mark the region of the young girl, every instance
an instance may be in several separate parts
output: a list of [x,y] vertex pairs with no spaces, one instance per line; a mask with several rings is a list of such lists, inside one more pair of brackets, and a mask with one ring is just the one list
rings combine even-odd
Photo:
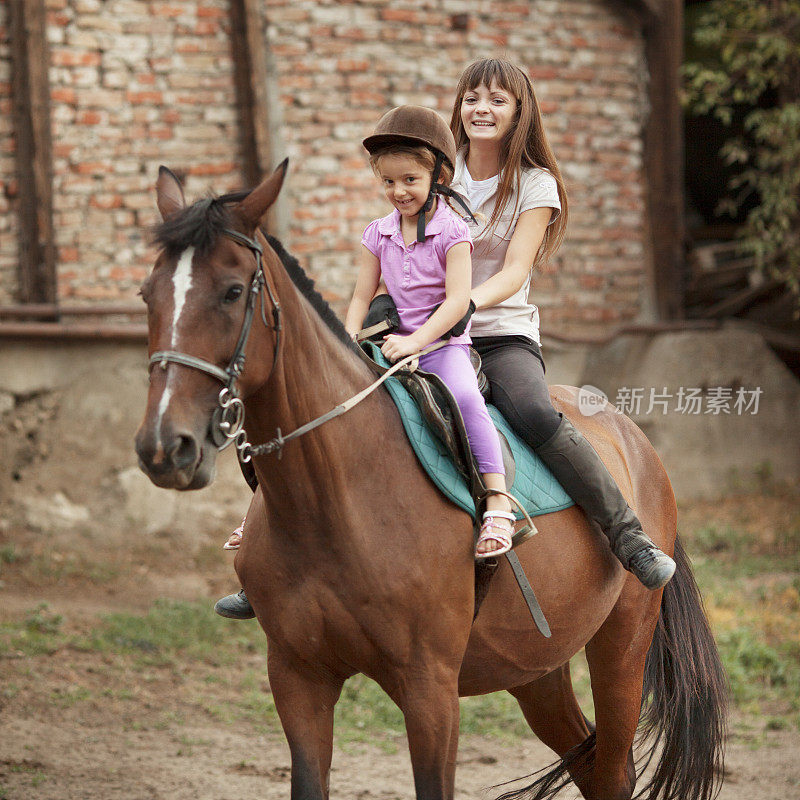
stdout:
[[[438,195],[447,195],[455,161],[455,141],[446,123],[432,110],[415,106],[401,106],[387,113],[379,122],[373,135],[362,142],[394,212],[369,224],[363,234],[359,273],[344,325],[352,336],[358,332],[381,280],[397,306],[400,322],[399,332],[385,337],[381,352],[392,362],[418,352],[442,338],[466,314],[470,300],[472,243],[467,225]],[[506,491],[499,437],[486,409],[468,353],[468,331],[451,337],[444,346],[420,357],[420,368],[440,375],[455,397],[464,420],[470,445],[487,488]],[[476,558],[494,557],[510,550],[513,518],[507,500],[501,495],[489,495],[476,550]]]
[[471,297],[476,309],[472,319],[472,345],[480,353],[494,402],[515,430],[537,453],[572,498],[605,533],[616,556],[649,589],[661,588],[672,576],[676,564],[649,539],[591,444],[551,405],[540,348],[537,307],[529,301],[532,273],[554,253],[563,238],[567,215],[566,196],[559,169],[544,130],[541,113],[530,79],[518,66],[504,60],[482,59],[467,67],[459,82],[450,126],[458,147],[453,187],[465,196],[481,222],[469,225],[475,245]]

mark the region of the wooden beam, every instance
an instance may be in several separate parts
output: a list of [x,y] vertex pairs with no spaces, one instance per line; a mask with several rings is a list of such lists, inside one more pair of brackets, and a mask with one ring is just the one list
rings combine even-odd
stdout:
[[647,3],[643,13],[646,42],[645,52],[649,70],[649,95],[650,113],[644,134],[645,166],[653,258],[653,292],[658,318],[664,320],[680,319],[683,315],[684,238],[684,162],[682,111],[680,104],[680,69],[683,58],[683,0],[664,0],[660,3]]
[[244,168],[245,176],[250,186],[259,183],[271,166],[273,157],[270,138],[270,119],[267,96],[266,80],[267,74],[267,57],[261,3],[250,0],[231,0],[230,8],[236,84],[243,130],[243,140],[245,161]]
[[[274,168],[282,157],[278,144],[281,122],[277,85],[277,73],[269,47],[267,33],[267,21],[264,15],[262,0],[230,0],[231,42],[234,64],[234,74],[240,118],[241,143],[243,152],[243,176],[248,186],[255,186]],[[266,225],[268,231],[287,243],[289,235],[289,223],[285,198],[280,196],[267,214]]]
[[46,36],[46,12],[44,0],[10,0],[10,23],[15,133],[17,158],[19,231],[18,300],[24,303],[55,303],[57,299],[56,258],[53,222],[52,169],[52,142],[50,116],[50,90],[48,72],[50,62]]

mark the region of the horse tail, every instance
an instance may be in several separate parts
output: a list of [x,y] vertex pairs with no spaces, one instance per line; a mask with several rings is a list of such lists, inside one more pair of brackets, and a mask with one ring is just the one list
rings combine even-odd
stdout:
[[[634,796],[634,800],[711,800],[719,791],[723,774],[728,692],[727,681],[690,564],[681,542],[677,538],[675,545],[676,572],[663,591],[660,614],[645,663],[640,724],[637,738],[640,743],[647,742],[647,748],[636,764],[639,775],[655,760],[654,771],[648,781]],[[597,736],[593,731],[588,738],[554,763],[534,774],[537,778],[533,784],[501,794],[496,800],[549,800],[569,783],[587,778],[593,769]]]
[[649,764],[660,748],[653,775],[637,796],[657,800],[690,799],[709,800],[718,794],[723,774],[728,692],[727,680],[704,609],[688,556],[678,538],[675,544],[676,573],[664,589],[660,614],[645,664],[640,740],[651,742],[644,763]]

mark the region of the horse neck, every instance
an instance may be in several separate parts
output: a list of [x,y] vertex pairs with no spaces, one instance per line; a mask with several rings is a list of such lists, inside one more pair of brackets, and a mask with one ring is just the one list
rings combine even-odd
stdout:
[[[283,269],[275,269],[270,279],[281,302],[283,323],[282,342],[277,362],[269,380],[247,400],[247,431],[253,444],[272,439],[278,429],[285,435],[326,413],[367,386],[373,378],[368,369],[349,348],[336,337],[309,302],[299,292]],[[325,424],[286,444],[279,461],[274,453],[255,459],[256,471],[271,512],[280,513],[281,508],[292,514],[299,508],[321,515],[330,513],[337,497],[347,492],[349,470],[363,468],[363,431],[355,431],[340,419]],[[379,412],[384,403],[391,402],[376,393],[366,401]]]

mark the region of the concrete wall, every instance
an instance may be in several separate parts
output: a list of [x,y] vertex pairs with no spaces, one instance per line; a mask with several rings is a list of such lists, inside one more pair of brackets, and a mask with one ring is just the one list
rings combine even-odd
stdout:
[[[0,342],[0,449],[3,453],[0,475],[0,528],[25,524],[48,532],[79,526],[90,536],[114,537],[137,531],[183,535],[189,543],[196,531],[224,533],[246,509],[250,497],[230,449],[221,454],[218,479],[208,490],[181,494],[157,489],[138,471],[132,441],[143,411],[147,387],[145,346],[77,343]],[[625,389],[641,388],[643,401],[632,417],[648,435],[665,464],[679,499],[721,495],[728,491],[759,487],[764,477],[800,481],[800,451],[796,429],[800,400],[800,385],[756,335],[737,327],[716,332],[625,337],[598,349],[544,343],[550,382],[595,386],[619,403]],[[700,413],[682,413],[677,407],[679,389],[701,388]],[[751,407],[737,412],[734,399],[739,388],[748,391],[762,389],[756,414]],[[706,412],[719,388],[732,391],[727,413]],[[666,403],[648,409],[651,390]]]

